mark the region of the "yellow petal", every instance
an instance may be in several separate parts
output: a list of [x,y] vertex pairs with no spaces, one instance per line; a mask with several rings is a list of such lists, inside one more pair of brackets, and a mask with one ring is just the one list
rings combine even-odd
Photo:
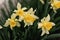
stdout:
[[49,34],[49,31],[47,30],[43,27],[42,26],[42,31],[41,36],[43,36],[45,34]]
[[21,26],[19,22],[17,22],[16,25],[18,27],[20,27]]
[[32,16],[36,19],[38,19],[40,18],[33,14],[30,15]]
[[45,21],[50,21],[50,15],[48,13],[48,15],[45,19]]
[[35,14],[36,10],[36,8],[33,12],[32,10],[32,14]]
[[44,32],[47,34],[49,34],[49,31],[47,30]]
[[52,26],[55,26],[55,23],[52,22]]
[[42,27],[42,23],[38,23],[38,29]]
[[21,5],[18,1],[17,8],[17,9],[21,9]]
[[45,29],[43,27],[42,30],[41,36],[43,36],[45,33]]
[[0,24],[0,29],[2,29],[3,28]]
[[41,19],[41,22],[44,22],[45,21],[45,17]]
[[22,10],[26,10],[28,8],[24,7],[23,6]]
[[28,24],[24,21],[25,25],[24,26],[25,28]]
[[15,19],[17,15],[14,13],[11,15],[11,19]]
[[24,17],[19,17],[19,21],[21,22],[22,21]]
[[12,11],[15,12],[17,12],[17,10]]
[[41,3],[44,4],[44,0],[40,0]]
[[31,8],[26,12],[28,13],[32,13],[33,12],[33,8]]
[[9,19],[7,20],[6,21],[4,25],[6,28],[9,24]]

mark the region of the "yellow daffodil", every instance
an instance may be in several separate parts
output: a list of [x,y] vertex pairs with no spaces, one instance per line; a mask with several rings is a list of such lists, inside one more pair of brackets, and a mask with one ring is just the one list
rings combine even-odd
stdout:
[[17,10],[14,10],[14,12],[15,12],[18,17],[19,15],[19,21],[22,21],[23,19],[24,14],[24,10],[28,9],[26,7],[22,8],[21,9],[21,4],[19,2],[17,5]]
[[15,18],[11,16],[11,18],[7,18],[9,19],[5,21],[7,22],[3,25],[6,27],[10,25],[10,27],[12,30],[15,26],[20,27],[20,25],[17,19],[13,19]]
[[51,5],[54,11],[55,13],[56,11],[56,10],[60,8],[60,1],[58,0],[51,0]]
[[47,34],[49,34],[49,30],[56,24],[52,22],[50,22],[50,15],[48,15],[48,16],[43,18],[42,20],[41,18],[41,22],[38,23],[38,28],[42,28],[42,32],[41,36],[42,36],[46,33]]
[[25,24],[24,28],[26,25],[30,26],[28,25],[33,25],[33,22],[37,19],[39,18],[35,15],[34,14],[36,10],[34,11],[33,12],[33,8],[31,8],[27,11],[29,12],[26,12],[24,16],[24,22]]

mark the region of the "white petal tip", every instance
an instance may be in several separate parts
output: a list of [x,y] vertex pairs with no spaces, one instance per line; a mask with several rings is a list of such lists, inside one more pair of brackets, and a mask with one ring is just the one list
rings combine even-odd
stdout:
[[52,23],[53,26],[55,26],[55,23]]
[[0,26],[0,30],[1,29],[4,27]]
[[41,34],[42,37],[44,34]]
[[22,9],[22,10],[26,10],[28,8],[25,7],[23,8]]
[[49,34],[49,32],[45,33],[48,34]]
[[42,32],[41,36],[43,36],[45,33],[46,32]]
[[44,1],[42,0],[39,1],[43,4],[44,4]]
[[38,23],[38,29],[42,27],[42,23]]
[[21,5],[18,1],[17,8],[18,9],[22,8],[21,7]]

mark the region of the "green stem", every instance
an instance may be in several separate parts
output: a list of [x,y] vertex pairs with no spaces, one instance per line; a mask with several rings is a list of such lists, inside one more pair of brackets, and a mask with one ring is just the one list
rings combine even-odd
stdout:
[[45,38],[41,39],[42,40],[52,39],[55,38],[53,39],[58,38],[60,37],[60,33],[58,34],[52,34],[48,36],[47,35],[43,37]]
[[13,30],[13,35],[14,39],[12,40],[16,40],[16,33],[14,29]]
[[56,14],[57,13],[54,13],[51,18],[52,18],[53,21],[54,19],[54,18]]
[[60,38],[60,33],[56,34],[52,34],[50,35],[45,39],[51,39]]
[[48,12],[49,0],[46,0],[46,3],[44,9],[44,16],[46,16]]
[[26,29],[24,37],[24,40],[26,40],[28,32],[30,28],[29,26],[28,29]]
[[48,35],[44,36],[41,40],[46,40],[47,36]]

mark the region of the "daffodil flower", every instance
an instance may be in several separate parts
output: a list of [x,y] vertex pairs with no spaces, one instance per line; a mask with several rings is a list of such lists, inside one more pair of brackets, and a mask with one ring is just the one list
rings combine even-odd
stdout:
[[24,10],[28,9],[26,7],[22,8],[21,9],[21,4],[19,2],[17,5],[17,10],[14,10],[14,12],[15,12],[18,17],[19,15],[19,21],[22,21],[23,19],[24,14]]
[[56,10],[60,8],[60,1],[58,0],[51,0],[51,7],[52,5],[51,9],[52,7],[54,11],[56,14]]
[[25,28],[27,24],[29,27],[29,25],[33,25],[33,22],[37,19],[39,18],[35,15],[34,14],[36,10],[34,11],[33,12],[33,8],[31,8],[25,13],[24,18],[25,27],[24,25]]
[[[5,21],[7,22],[3,25],[6,27],[10,25],[10,27],[12,30],[15,26],[20,27],[20,24],[17,19],[13,19],[16,18],[11,16],[11,18],[7,18],[9,19]],[[14,15],[14,14],[13,13],[13,15]]]
[[42,20],[41,18],[41,22],[38,23],[38,28],[42,28],[42,32],[41,36],[42,36],[46,33],[47,34],[49,34],[49,30],[54,26],[55,26],[55,23],[51,22],[50,21],[50,15],[48,13],[48,16],[43,18]]

